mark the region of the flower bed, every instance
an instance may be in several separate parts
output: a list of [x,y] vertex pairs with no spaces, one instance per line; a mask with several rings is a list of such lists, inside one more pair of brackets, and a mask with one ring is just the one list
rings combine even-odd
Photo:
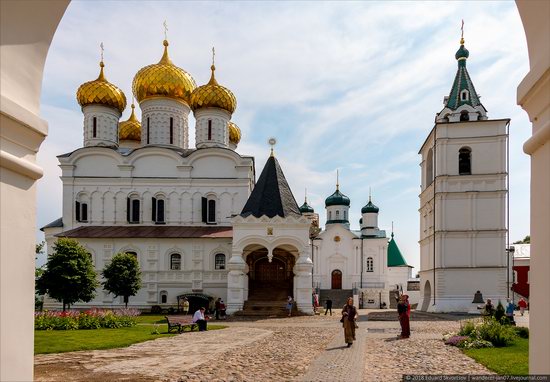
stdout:
[[131,327],[136,325],[136,317],[140,315],[140,311],[135,309],[127,309],[107,310],[94,308],[83,312],[77,311],[53,311],[35,312],[35,330],[67,330],[88,329],[111,328]]
[[503,323],[493,318],[487,318],[482,320],[478,320],[466,321],[461,327],[458,333],[449,333],[445,335],[443,339],[447,345],[456,346],[465,349],[471,349],[491,347],[503,347],[510,346],[519,336],[528,337],[528,328],[516,329],[505,322]]

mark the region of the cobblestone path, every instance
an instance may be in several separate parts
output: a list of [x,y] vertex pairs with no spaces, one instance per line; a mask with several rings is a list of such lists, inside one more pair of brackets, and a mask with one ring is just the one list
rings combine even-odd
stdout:
[[255,321],[226,322],[229,328],[210,332],[195,332],[136,344],[126,348],[43,355],[35,356],[35,381],[87,381],[122,381],[142,382],[163,381],[185,382],[190,381],[236,382],[247,381],[299,381],[303,382],[332,381],[360,382],[401,381],[403,374],[490,374],[488,370],[463,354],[459,349],[444,345],[441,339],[444,332],[457,330],[460,323],[440,317],[419,317],[411,322],[411,339],[398,341],[399,325],[396,321],[389,321],[391,314],[386,321],[365,321],[367,312],[360,311],[359,328],[356,332],[357,340],[351,348],[346,348],[339,316],[296,317]]

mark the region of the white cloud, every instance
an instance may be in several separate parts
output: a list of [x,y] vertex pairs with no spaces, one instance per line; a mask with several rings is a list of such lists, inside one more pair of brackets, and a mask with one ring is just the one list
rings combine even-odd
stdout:
[[39,184],[39,224],[46,223],[61,215],[59,170],[54,156],[74,149],[82,144],[82,118],[74,94],[80,84],[98,77],[99,42],[105,43],[106,76],[131,98],[131,81],[139,68],[158,61],[162,54],[163,20],[167,19],[170,55],[175,63],[192,74],[199,85],[208,81],[212,46],[216,47],[217,79],[235,93],[239,106],[233,118],[244,134],[238,152],[256,157],[258,176],[269,153],[266,139],[275,134],[280,142],[275,149],[299,205],[307,186],[310,204],[324,217],[324,199],[335,190],[335,168],[341,168],[341,189],[352,199],[351,224],[356,227],[360,208],[368,200],[368,186],[374,187],[375,199],[381,209],[381,221],[388,230],[392,220],[399,221],[398,242],[409,261],[418,268],[418,197],[419,172],[417,151],[433,125],[433,120],[450,88],[456,71],[455,51],[458,47],[460,19],[465,18],[466,47],[471,51],[467,67],[491,117],[512,117],[511,138],[511,234],[517,238],[529,233],[528,184],[529,161],[520,148],[531,130],[526,115],[515,103],[516,86],[528,70],[526,44],[519,16],[513,3],[468,2],[321,2],[126,2],[72,2],[55,35],[45,70],[42,113],[50,123],[50,134],[38,158],[45,170],[45,177]]

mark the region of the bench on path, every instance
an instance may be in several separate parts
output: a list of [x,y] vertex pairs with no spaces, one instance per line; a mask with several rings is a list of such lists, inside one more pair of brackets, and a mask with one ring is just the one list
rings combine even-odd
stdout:
[[198,325],[192,322],[192,317],[188,316],[165,316],[168,324],[168,333],[175,329],[180,333],[184,332],[184,328],[189,328],[189,331],[193,331]]

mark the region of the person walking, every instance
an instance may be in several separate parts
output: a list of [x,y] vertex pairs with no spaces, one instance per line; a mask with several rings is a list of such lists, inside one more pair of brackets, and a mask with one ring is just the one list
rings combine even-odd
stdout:
[[354,340],[356,340],[355,332],[356,326],[356,320],[358,317],[358,312],[356,308],[353,304],[353,297],[349,297],[346,304],[342,310],[342,317],[341,322],[343,323],[345,342],[347,343],[347,347],[351,347]]
[[401,328],[401,332],[400,339],[406,339],[410,337],[410,305],[408,301],[408,295],[405,294],[400,297],[400,300],[397,306],[398,316],[399,314],[399,320]]
[[215,316],[216,320],[219,320],[220,310],[220,306],[221,298],[218,298],[215,302]]
[[333,304],[331,299],[327,299],[326,301],[326,305],[325,316],[329,310],[330,312],[330,316],[332,316],[332,304]]
[[185,297],[184,296],[183,303],[183,307],[182,305],[183,310],[183,314],[186,315],[188,314],[189,310],[189,300]]
[[314,293],[313,296],[313,302],[314,312],[317,313],[319,306],[319,295],[316,293]]
[[291,317],[294,301],[292,297],[293,296],[288,296],[287,301],[286,307],[288,311],[288,317]]
[[520,311],[521,316],[523,316],[526,308],[527,308],[527,303],[523,297],[519,300],[518,304]]
[[508,318],[510,324],[515,325],[514,316],[515,305],[514,304],[509,297],[508,299],[507,297],[507,304],[505,310],[506,317]]

